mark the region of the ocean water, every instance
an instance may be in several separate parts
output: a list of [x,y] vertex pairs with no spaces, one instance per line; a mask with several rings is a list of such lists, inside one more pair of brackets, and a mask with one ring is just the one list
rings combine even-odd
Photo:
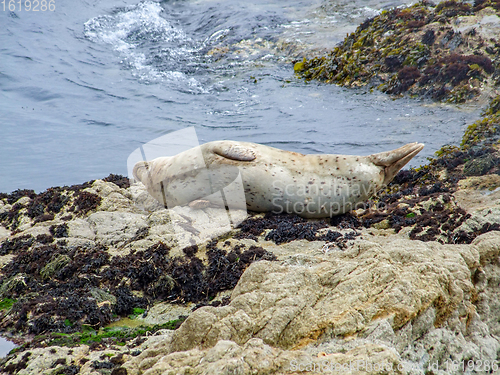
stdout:
[[55,11],[29,11],[17,2],[14,11],[0,9],[0,192],[7,192],[24,187],[41,191],[51,186],[68,185],[106,176],[110,173],[127,174],[126,161],[129,154],[142,144],[173,131],[194,126],[201,143],[222,139],[250,141],[304,153],[367,154],[392,149],[413,141],[427,143],[424,150],[411,164],[420,165],[443,144],[459,142],[464,127],[478,117],[478,110],[408,99],[393,99],[381,93],[298,80],[293,74],[293,61],[324,52],[338,43],[361,22],[385,8],[402,5],[404,1],[363,0],[348,1],[292,0],[287,2],[262,0],[250,3],[226,0],[147,1],[127,0],[63,2],[55,1]]
[[16,347],[16,345],[12,342],[2,337],[0,337],[0,358],[6,356],[10,351]]

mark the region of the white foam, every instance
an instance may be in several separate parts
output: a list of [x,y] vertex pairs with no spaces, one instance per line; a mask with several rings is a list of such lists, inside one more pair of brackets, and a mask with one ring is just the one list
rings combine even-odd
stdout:
[[183,73],[178,71],[163,71],[152,65],[148,60],[148,56],[140,50],[143,43],[153,43],[160,48],[158,52],[162,53],[161,44],[170,43],[173,47],[169,46],[168,55],[175,59],[179,59],[194,53],[197,50],[189,47],[192,41],[182,30],[174,26],[161,16],[162,8],[157,2],[145,1],[133,6],[128,7],[112,15],[105,15],[92,18],[84,24],[84,36],[96,43],[110,45],[121,57],[121,62],[131,68],[132,74],[142,80],[156,82],[161,81],[178,82],[191,88],[198,92],[204,90],[196,79],[188,77]]

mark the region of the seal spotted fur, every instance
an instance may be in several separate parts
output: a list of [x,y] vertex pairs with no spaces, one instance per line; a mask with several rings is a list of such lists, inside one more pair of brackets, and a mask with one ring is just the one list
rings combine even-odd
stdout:
[[161,157],[150,161],[140,162],[134,166],[134,177],[142,182],[153,197],[168,207],[187,204],[207,197],[231,184],[241,173],[247,209],[260,212],[294,213],[307,218],[319,218],[341,214],[355,208],[357,204],[365,201],[383,186],[389,183],[403,166],[423,149],[423,144],[411,143],[394,150],[365,156],[360,156],[325,154],[301,154],[253,143],[230,141],[213,141],[186,151],[171,157]]

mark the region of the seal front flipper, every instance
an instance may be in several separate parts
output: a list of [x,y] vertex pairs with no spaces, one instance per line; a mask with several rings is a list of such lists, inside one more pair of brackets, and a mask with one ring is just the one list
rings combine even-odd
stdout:
[[252,161],[256,159],[255,152],[251,149],[242,145],[231,143],[233,144],[226,144],[225,142],[221,142],[221,144],[215,145],[213,149],[214,153],[222,157],[237,161]]
[[193,209],[202,209],[207,208],[210,204],[211,203],[209,200],[199,199],[198,200],[190,201],[192,202],[188,203],[188,206]]

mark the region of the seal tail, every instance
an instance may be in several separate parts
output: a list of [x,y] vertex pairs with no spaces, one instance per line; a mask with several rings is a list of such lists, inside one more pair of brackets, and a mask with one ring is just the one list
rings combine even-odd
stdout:
[[402,167],[406,164],[424,148],[424,144],[414,142],[416,143],[411,143],[394,150],[370,155],[367,157],[376,165],[385,168],[385,175],[384,184],[388,184],[392,180]]

